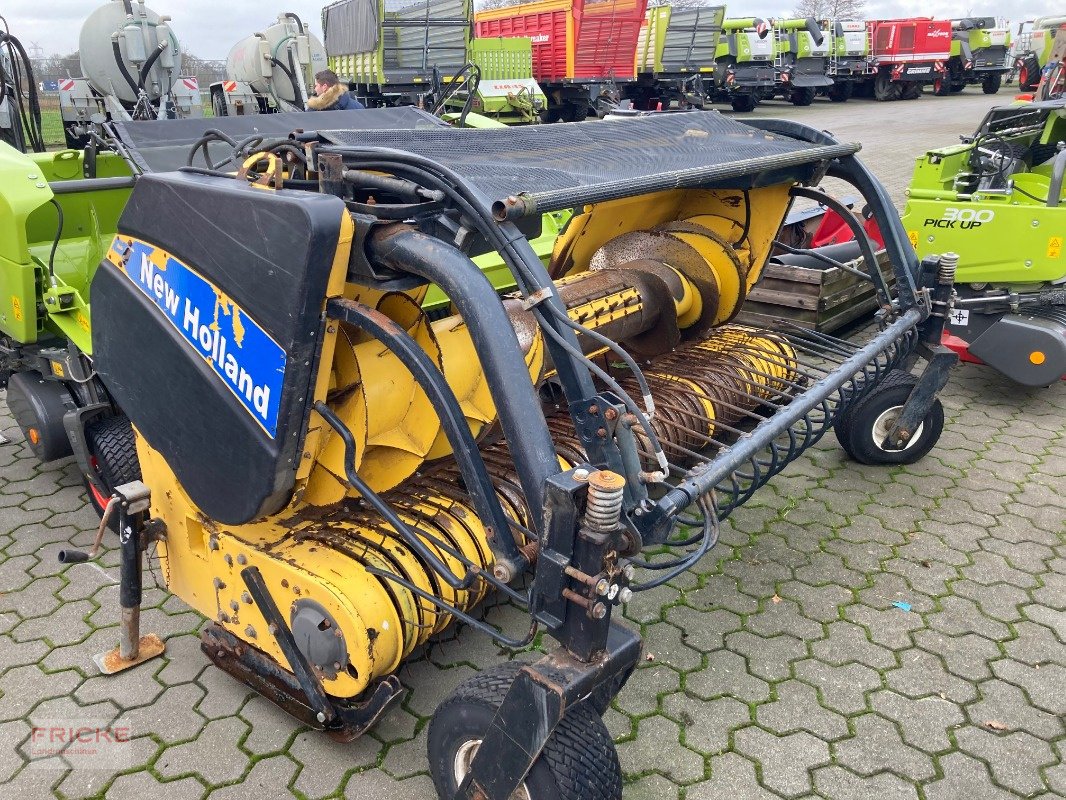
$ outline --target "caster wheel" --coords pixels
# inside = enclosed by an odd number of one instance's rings
[[[913,388],[917,383],[917,378],[907,373],[897,371],[890,374],[882,384],[855,406],[838,418],[834,426],[835,437],[849,457],[860,463],[875,465],[899,465],[916,463],[935,446],[943,431],[945,418],[942,404],[938,399],[926,418],[918,428],[912,439],[903,450],[885,450],[881,444],[896,422]]]
[[[588,702],[569,708],[511,800],[619,800],[622,796],[621,770],[613,742],[602,720]],[[427,746],[431,775],[440,798],[450,800],[469,771],[485,734],[523,664],[509,663],[477,675],[461,684],[437,709],[430,723]]]

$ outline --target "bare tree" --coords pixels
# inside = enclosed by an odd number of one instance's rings
[[[797,18],[813,17],[817,19],[862,19],[866,4],[865,0],[799,0],[792,13]]]

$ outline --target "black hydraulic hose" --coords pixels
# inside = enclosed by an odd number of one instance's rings
[[[151,70],[154,66],[156,62],[168,46],[168,42],[162,42],[148,58],[140,70],[138,82],[138,89],[145,90],[145,83]]]
[[[456,460],[460,466],[466,488],[478,517],[490,528],[490,543],[498,559],[507,559],[512,575],[520,572],[529,564],[518,547],[460,405],[441,372],[428,355],[401,326],[390,319],[353,300],[332,299],[327,306],[327,313],[331,318],[342,320],[365,331],[384,344],[401,362],[432,401]]]
[[[48,265],[51,281],[54,286],[55,283],[55,276],[54,261],[58,246],[61,239],[64,227],[64,213],[62,207],[57,200],[51,197],[50,202],[56,209],[58,218],[56,234],[54,238],[50,252]]]
[[[272,64],[282,70],[289,80],[294,94],[295,101],[297,105],[303,106],[303,99],[295,74],[285,64],[275,57],[271,55],[270,60]]]
[[[442,561],[410,527],[399,518],[394,509],[375,492],[358,474],[354,466],[355,440],[351,432],[337,415],[324,403],[320,401],[314,404],[314,409],[341,438],[344,444],[346,480],[362,497],[386,522],[415,554],[421,559],[453,589],[467,589],[479,575],[471,570],[463,579],[454,575],[450,568]]]
[[[1047,207],[1059,207],[1064,178],[1066,174],[1066,149],[1062,149],[1057,155],[1053,164],[1047,199]]]
[[[543,419],[543,413],[512,324],[491,283],[466,255],[444,242],[406,226],[402,228],[381,228],[369,236],[367,248],[372,261],[401,272],[416,274],[438,285],[455,305],[466,323],[476,351],[479,356],[524,493],[539,530],[544,524],[539,512],[544,508],[546,479],[560,471],[554,444]]]
[[[9,33],[0,33],[0,42],[8,48],[12,70],[10,78],[12,89],[14,94],[13,101],[17,104],[20,132],[28,134],[30,147],[36,152],[42,152],[46,149],[43,137],[41,122],[41,113],[37,85],[33,74],[32,63],[20,41]],[[28,113],[23,98],[22,84],[23,73],[26,79],[29,102]]]
[[[122,56],[118,38],[114,37],[112,40],[112,47],[115,60],[122,76],[136,96],[140,94],[138,85],[134,80],[127,67],[125,60]]]
[[[291,19],[295,21],[301,34],[305,34],[306,30],[300,18],[296,13],[292,12],[285,12],[284,16]]]

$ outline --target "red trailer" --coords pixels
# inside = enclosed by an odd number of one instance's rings
[[[867,90],[878,100],[917,99],[922,93],[922,87],[944,76],[950,55],[952,28],[950,20],[940,20],[925,17],[917,18],[886,20],[871,20],[867,22],[872,60],[875,66],[875,73],[867,82]]]
[[[532,40],[534,77],[545,91],[548,98],[548,116],[550,120],[581,121],[591,112],[607,111],[620,97],[619,82],[634,81],[637,43],[648,5],[647,0],[541,0],[534,2],[479,12],[475,16],[475,36],[479,38],[494,37],[527,37]]]

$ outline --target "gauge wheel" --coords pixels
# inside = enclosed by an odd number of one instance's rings
[[[943,431],[945,418],[943,406],[938,399],[905,448],[901,450],[887,450],[881,445],[896,422],[917,381],[916,377],[901,371],[894,371],[871,393],[839,417],[834,426],[835,437],[849,457],[858,462],[871,465],[912,464],[924,457],[935,446]]]
[[[516,792],[511,796],[513,800],[619,800],[622,796],[621,770],[614,744],[599,714],[587,703],[581,703],[568,709]],[[438,707],[429,725],[427,749],[431,774],[440,798],[452,798],[467,775],[484,737],[515,678],[523,665],[512,662],[474,676],[463,683]]]
[[[85,435],[89,458],[89,464],[102,488],[88,478],[84,478],[88,499],[98,515],[102,516],[113,491],[118,486],[140,479],[141,475],[133,428],[128,418],[124,414],[102,418],[91,423],[86,428]],[[118,515],[114,513],[108,523],[111,529],[117,531]]]

